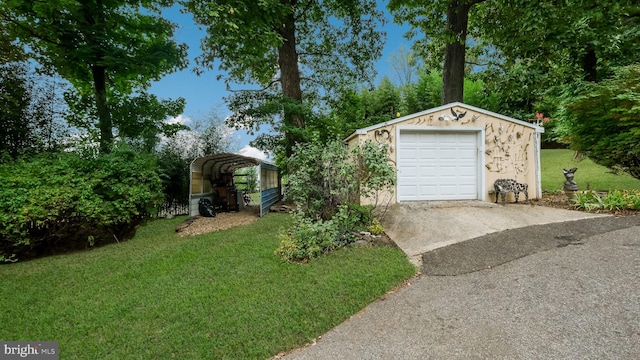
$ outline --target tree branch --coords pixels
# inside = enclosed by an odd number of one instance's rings
[[[22,30],[29,34],[31,36],[40,40],[57,46],[61,45],[60,42],[54,40],[50,38],[45,37],[35,32],[30,28],[15,20],[9,17],[8,17],[6,13],[2,13],[1,15],[3,20],[11,23],[17,26]]]
[[[470,2],[469,0],[469,5],[471,6],[487,1],[485,0],[471,0]]]
[[[226,85],[226,90],[232,92],[232,93],[247,92],[260,92],[265,91],[275,84],[276,83],[280,82],[280,78],[278,78],[273,80],[264,87],[265,88],[259,89],[251,89],[239,90],[235,90],[231,89],[228,83]]]
[[[489,66],[490,63],[489,62],[485,63],[480,63],[472,61],[465,61],[465,63],[469,65],[484,66]]]
[[[313,0],[315,1],[310,1],[306,2],[306,6],[300,10],[298,14],[300,16],[296,16],[296,13],[294,10],[294,18],[296,22],[301,18],[304,18],[305,15],[310,8],[315,4],[317,4],[317,0]],[[298,9],[297,6],[297,1],[295,1],[296,4],[294,4],[294,9]]]
[[[320,52],[299,52],[298,55],[301,56],[317,56],[324,57],[333,56],[337,56],[339,55],[330,52],[326,53]]]

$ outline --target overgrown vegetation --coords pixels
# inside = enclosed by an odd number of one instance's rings
[[[350,244],[355,240],[354,231],[366,228],[372,224],[374,208],[380,204],[384,205],[391,199],[384,199],[379,196],[385,190],[392,191],[392,187],[395,183],[395,172],[385,147],[378,147],[371,140],[349,151],[341,141],[336,140],[325,144],[318,142],[297,146],[289,162],[292,171],[289,177],[289,189],[288,196],[297,204],[298,212],[294,218],[294,225],[287,231],[280,234],[281,246],[276,250],[276,254],[290,261],[305,261]],[[361,196],[371,200],[372,205],[360,206]]]
[[[636,190],[615,190],[604,193],[597,192],[592,190],[585,191],[580,191],[576,193],[576,197],[574,201],[574,206],[578,209],[583,209],[587,211],[591,211],[606,210],[610,211],[631,210],[640,210],[640,191]]]
[[[121,240],[131,234],[135,226],[162,201],[162,189],[154,158],[148,155],[141,155],[126,147],[116,147],[111,154],[104,154],[94,158],[86,159],[72,153],[49,154],[8,164],[0,165],[0,205],[0,263],[66,250],[82,249]]]
[[[640,64],[624,67],[615,69],[612,77],[598,83],[592,83],[586,82],[578,84],[579,90],[573,91],[567,94],[562,103],[559,118],[561,125],[555,128],[558,137],[571,144],[574,149],[585,153],[595,162],[607,167],[627,172],[636,178],[640,179],[640,124]]]
[[[132,240],[87,251],[0,266],[0,339],[49,339],[57,341],[66,359],[262,359],[302,346],[345,320],[414,274],[415,270],[402,252],[394,248],[347,248],[303,266],[283,262],[272,254],[278,243],[277,230],[292,224],[288,214],[270,214],[251,225],[189,238],[178,237],[173,229],[185,218],[152,221],[139,228]]]

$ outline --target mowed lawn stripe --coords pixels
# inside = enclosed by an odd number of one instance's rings
[[[291,222],[287,214],[270,214],[251,225],[189,238],[178,237],[173,230],[185,218],[153,221],[140,228],[133,240],[86,251],[0,266],[0,298],[2,302],[0,339],[9,340],[54,340],[60,342],[61,357],[66,359],[179,358],[267,358],[279,352],[297,347],[324,333],[411,276],[416,271],[404,254],[394,248],[347,248],[306,264],[285,263],[273,254],[278,244],[277,233]]]

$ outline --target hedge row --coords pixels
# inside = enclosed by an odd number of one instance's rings
[[[87,160],[71,153],[47,154],[43,156],[0,165],[0,263],[63,251],[82,249],[121,240],[129,236],[143,217],[161,203],[163,198],[161,183],[154,158],[125,148],[115,149],[110,154]]]

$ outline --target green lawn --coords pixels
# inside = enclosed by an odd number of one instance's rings
[[[565,180],[562,169],[577,167],[578,169],[575,175],[575,180],[581,190],[589,189],[606,191],[615,189],[640,190],[640,181],[627,174],[619,175],[612,173],[610,169],[596,164],[591,160],[587,158],[581,161],[572,160],[574,153],[572,150],[560,149],[543,149],[541,152],[541,163],[542,185],[543,190],[550,191],[562,190]]]
[[[345,249],[306,264],[284,263],[273,254],[278,244],[276,233],[289,224],[290,218],[287,214],[269,214],[252,225],[190,238],[179,238],[173,230],[184,218],[154,221],[140,228],[133,240],[92,250],[0,266],[0,323],[0,340],[48,340],[59,341],[61,359],[207,359],[268,358],[280,352],[297,347],[324,333],[414,274],[415,270],[402,252],[393,248]]]
[[[251,199],[251,203],[254,205],[257,205],[261,203],[261,193],[259,192],[255,192],[257,193],[251,193],[250,195]]]

